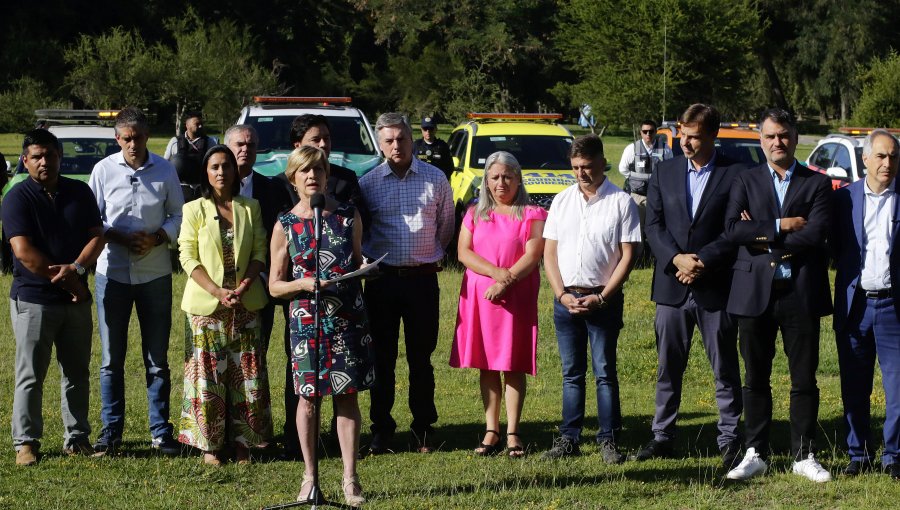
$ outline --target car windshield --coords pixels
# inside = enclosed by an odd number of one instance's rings
[[[114,139],[106,138],[76,138],[72,139],[61,139],[63,150],[63,156],[60,167],[60,173],[66,175],[88,175],[99,161],[109,155],[119,152],[120,148]]]
[[[375,144],[369,135],[365,124],[360,118],[348,117],[328,117],[333,152],[372,155],[377,155]],[[255,128],[259,137],[258,152],[263,152],[277,150],[292,150],[293,146],[290,141],[291,126],[295,116],[260,116],[258,117],[249,117],[246,122]]]
[[[765,161],[765,156],[758,140],[733,138],[725,139],[718,139],[714,142],[718,153],[725,156],[733,161],[753,165],[759,164]],[[678,156],[683,154],[679,138],[676,138],[673,145],[673,155]]]
[[[474,137],[472,154],[469,163],[470,167],[483,168],[488,156],[497,151],[506,151],[512,153],[523,169],[537,169],[570,170],[571,164],[568,156],[572,141],[571,137],[543,135],[499,135],[497,136],[478,136]]]

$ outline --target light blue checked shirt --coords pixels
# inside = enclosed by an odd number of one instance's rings
[[[371,224],[363,239],[363,253],[370,258],[377,258],[387,253],[383,263],[392,266],[413,266],[438,262],[443,258],[445,248],[452,239],[455,227],[453,198],[450,186],[442,171],[431,165],[413,157],[408,173],[401,179],[395,175],[386,161],[363,176],[359,181],[364,200],[371,213]]]

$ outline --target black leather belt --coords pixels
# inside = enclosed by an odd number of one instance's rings
[[[888,298],[892,296],[890,287],[885,289],[872,290],[860,289],[865,295],[867,299],[884,299]]]
[[[572,292],[584,295],[598,294],[602,292],[605,288],[605,286],[587,287],[570,286],[563,289],[567,292]]]
[[[407,277],[431,274],[439,272],[444,268],[438,264],[433,263],[414,266],[392,266],[384,264],[379,264],[379,271],[384,274],[401,277]]]

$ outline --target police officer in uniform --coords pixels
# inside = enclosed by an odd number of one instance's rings
[[[441,170],[449,181],[454,170],[452,158],[448,144],[435,136],[436,128],[436,124],[431,116],[427,116],[422,119],[421,126],[422,137],[414,142],[414,153],[417,158],[434,166]]]
[[[619,171],[625,177],[623,190],[631,194],[632,198],[638,206],[642,233],[645,223],[646,197],[650,176],[661,161],[673,158],[673,152],[664,141],[656,136],[657,126],[654,120],[645,120],[641,123],[639,139],[625,147],[619,163]]]
[[[183,134],[172,138],[167,145],[164,157],[171,162],[176,169],[185,197],[186,202],[199,197],[199,188],[200,180],[204,178],[204,173],[201,168],[204,155],[209,148],[218,143],[217,138],[206,136],[203,126],[202,114],[198,112],[186,112],[185,117],[185,128]]]

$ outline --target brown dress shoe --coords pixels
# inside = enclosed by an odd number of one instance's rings
[[[28,466],[35,465],[38,461],[38,456],[39,454],[38,447],[28,444],[24,444],[17,450],[16,457],[16,465],[21,466]]]

